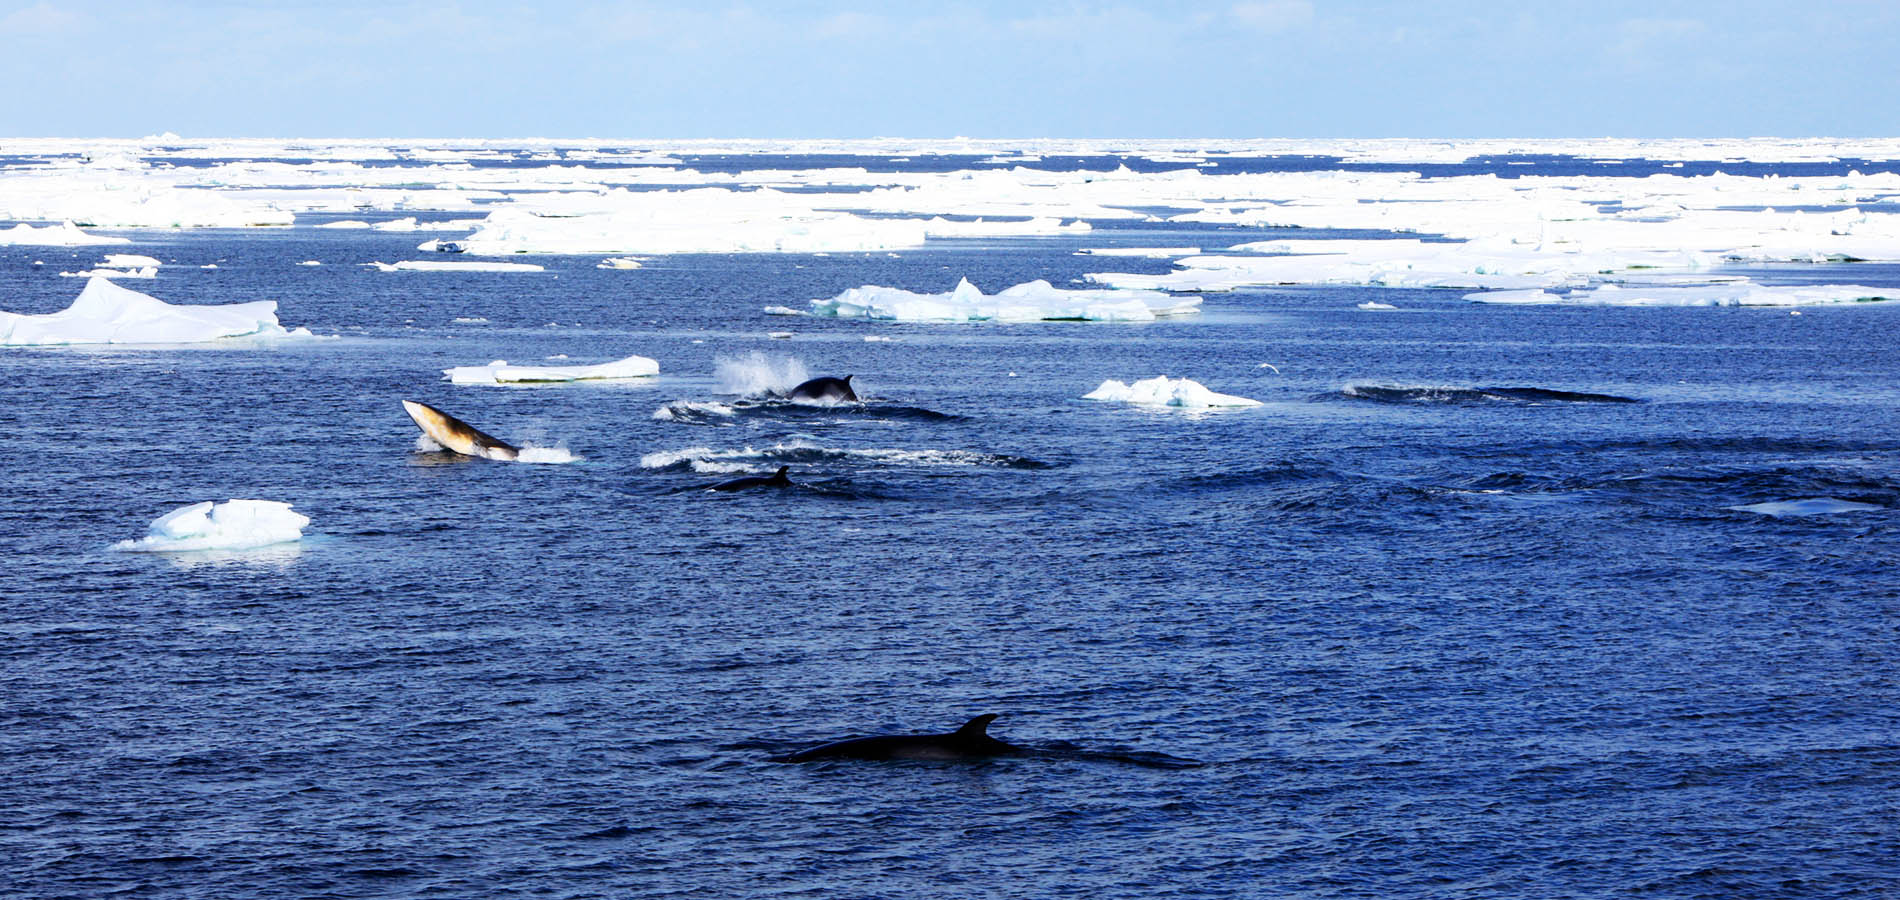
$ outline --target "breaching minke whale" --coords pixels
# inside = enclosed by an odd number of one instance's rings
[[[410,416],[428,437],[446,449],[467,456],[507,461],[517,460],[520,448],[493,437],[446,413],[420,402],[404,400],[402,404]]]
[[[974,717],[954,732],[940,734],[892,735],[842,740],[825,744],[778,758],[779,762],[800,762],[829,759],[898,760],[957,760],[982,758],[1020,753],[1023,749],[989,736],[986,729],[998,715],[986,714]]]
[[[757,488],[791,487],[791,483],[788,477],[789,466],[781,466],[772,476],[747,476],[722,482],[709,486],[707,490],[729,492]]]
[[[850,384],[853,375],[847,375],[842,378],[826,377],[813,378],[794,387],[785,395],[787,399],[795,401],[859,402],[859,398]]]

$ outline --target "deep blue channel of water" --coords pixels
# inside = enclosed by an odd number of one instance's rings
[[[1850,898],[1900,893],[1900,600],[1897,310],[1881,306],[1787,310],[1484,307],[1442,290],[1277,289],[1208,296],[1203,316],[1146,325],[899,325],[762,316],[865,283],[945,291],[966,275],[986,289],[1166,262],[1072,256],[1104,244],[1222,246],[1260,232],[1103,227],[1082,238],[955,244],[893,255],[664,257],[637,271],[596,271],[593,258],[540,257],[547,274],[376,273],[357,263],[412,257],[416,235],[296,230],[127,234],[168,265],[139,289],[176,303],[279,299],[282,321],[341,338],[256,349],[6,350],[0,364],[0,895],[11,897],[1473,897]],[[232,497],[287,500],[314,520],[300,548],[232,556],[122,554],[105,549],[180,504]],[[799,359],[815,374],[856,374],[866,407],[655,419],[663,406],[721,398],[715,360],[758,352]],[[979,712],[1001,713],[991,733],[1046,752],[978,763],[771,761],[838,736],[947,730]],[[403,398],[430,401],[504,438],[562,444],[584,459],[563,467],[451,461],[416,452]],[[439,370],[493,359],[598,361],[634,353],[662,362],[651,382],[512,388],[451,386]],[[94,250],[0,248],[3,308],[44,313],[69,303]],[[1196,415],[1081,402],[1099,382],[1165,373],[1267,402],[1255,409]],[[724,495],[690,489],[724,478],[651,456],[696,447],[760,472],[790,464],[796,489]],[[1820,496],[1876,505],[1875,511],[1778,519],[1729,507]],[[1615,395],[1635,404],[1447,389],[1500,387]],[[1892,267],[1830,269],[1855,284],[1900,285]]]

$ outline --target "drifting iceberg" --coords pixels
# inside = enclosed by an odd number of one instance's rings
[[[176,509],[152,522],[144,539],[116,542],[111,549],[132,552],[170,552],[216,550],[244,550],[300,540],[303,527],[310,523],[310,518],[291,511],[291,504],[264,500],[233,499],[223,503],[205,501]]]
[[[510,365],[504,360],[497,360],[485,366],[462,366],[444,370],[447,379],[456,384],[550,383],[584,380],[618,379],[655,376],[660,369],[656,360],[635,355],[617,361],[593,365],[569,366],[524,366]]]
[[[8,229],[0,229],[0,245],[69,246],[116,244],[130,244],[130,240],[126,238],[94,235],[83,232],[72,221],[66,221],[57,226],[50,225],[39,228],[26,224],[20,224]]]
[[[1086,395],[1082,399],[1109,402],[1122,402],[1130,404],[1192,408],[1260,406],[1260,401],[1238,396],[1217,393],[1190,379],[1169,379],[1165,375],[1128,384],[1114,379],[1106,380],[1094,391]]]
[[[1160,317],[1196,313],[1201,299],[1176,297],[1157,291],[1087,290],[1060,290],[1041,280],[1020,284],[993,295],[986,295],[964,278],[950,293],[920,294],[894,288],[868,285],[848,290],[828,300],[811,300],[812,315],[845,318],[863,318],[896,321],[986,321],[1020,322],[1060,320],[1147,322]]]
[[[277,323],[275,300],[219,305],[173,305],[117,285],[104,278],[92,278],[67,310],[43,315],[18,314],[0,311],[0,345],[48,345],[126,343],[199,343],[240,336],[283,337],[292,335]],[[295,334],[307,336],[308,332],[299,328]]]

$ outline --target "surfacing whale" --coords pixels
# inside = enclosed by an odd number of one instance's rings
[[[747,476],[722,482],[709,486],[708,490],[728,492],[757,488],[791,487],[788,476],[789,466],[781,466],[772,476]]]
[[[410,416],[428,437],[447,450],[467,456],[508,461],[517,460],[519,448],[491,436],[453,416],[420,402],[405,400],[403,406]]]
[[[847,375],[842,378],[828,377],[813,378],[794,387],[785,394],[786,398],[794,401],[859,402],[859,398],[849,383],[853,375]]]
[[[982,714],[971,719],[954,732],[940,734],[892,735],[842,740],[822,745],[776,759],[782,762],[800,762],[828,759],[895,760],[954,760],[984,758],[1021,752],[1021,748],[988,736],[986,727],[999,716],[995,714]]]

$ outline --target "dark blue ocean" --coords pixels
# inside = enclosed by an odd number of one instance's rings
[[[1289,287],[1207,295],[1203,315],[1148,324],[893,324],[763,316],[864,283],[945,292],[966,276],[988,292],[1040,277],[1062,286],[1089,271],[1166,271],[1168,260],[1074,256],[1077,247],[1224,246],[1286,232],[1105,222],[1081,237],[939,242],[901,254],[668,256],[633,271],[595,270],[598,257],[533,257],[545,274],[379,273],[361,262],[413,258],[418,235],[312,229],[117,232],[166,263],[156,280],[123,283],[172,303],[278,299],[281,321],[337,338],[231,349],[0,349],[0,896],[11,898],[1149,898],[1878,898],[1900,893],[1900,310],[1884,305],[1784,309],[1503,307],[1464,303],[1461,291]],[[127,554],[106,549],[179,505],[236,497],[288,501],[313,520],[300,545],[235,554]],[[1001,714],[990,733],[1033,752],[976,762],[775,762],[772,758],[843,736],[948,730],[981,712]],[[855,380],[867,404],[830,409],[730,402],[719,366],[753,355]],[[563,446],[583,459],[569,465],[517,465],[421,453],[401,399],[435,404],[504,439]],[[579,364],[639,354],[661,361],[657,379],[517,388],[449,385],[442,368],[562,355]],[[45,313],[70,304],[97,249],[0,247],[0,309]],[[1155,411],[1079,400],[1103,381],[1166,374],[1266,402],[1240,411]],[[1900,286],[1900,266],[1752,267],[1756,279]],[[788,464],[794,488],[725,494],[692,457],[762,473]],[[1877,510],[1779,518],[1730,507],[1818,497],[1875,505]]]

